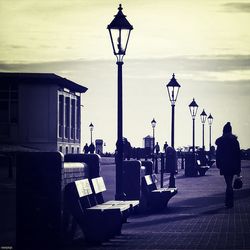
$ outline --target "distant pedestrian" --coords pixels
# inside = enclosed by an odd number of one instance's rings
[[[91,143],[89,147],[89,152],[93,154],[95,151],[95,147],[93,143]]]
[[[88,154],[89,152],[89,147],[87,143],[86,143],[83,149],[85,154]]]
[[[163,150],[166,154],[166,150],[168,146],[167,140],[164,144],[163,149]]]
[[[158,143],[158,141],[155,146],[156,155],[158,155],[160,151],[160,147]]]
[[[226,184],[225,205],[228,208],[232,208],[234,205],[234,197],[232,184],[234,175],[240,175],[241,169],[241,167],[240,146],[236,136],[232,134],[232,128],[230,122],[227,122],[223,128],[223,135],[216,140],[217,149],[216,154],[216,164],[217,166],[220,170],[220,174],[224,176]]]

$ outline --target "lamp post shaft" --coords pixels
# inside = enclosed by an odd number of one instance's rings
[[[92,130],[90,131],[91,135],[91,145],[92,143]]]
[[[122,68],[123,62],[117,62],[118,68],[118,85],[117,89],[118,93],[118,97],[117,104],[118,102],[117,117],[117,149],[116,170],[116,194],[115,196],[116,200],[122,199],[123,197],[123,107],[122,102],[123,104],[122,93]]]
[[[174,118],[175,106],[176,105],[172,104],[172,110],[171,114],[172,118],[171,125],[171,146],[174,150]],[[170,171],[169,186],[171,188],[175,188],[175,178],[174,173],[175,175],[175,169],[173,168],[172,167]]]
[[[172,114],[171,129],[171,145],[174,149],[174,132],[175,118],[175,106],[176,105],[172,104]]]
[[[193,118],[193,154],[195,151],[195,118]]]
[[[209,150],[211,150],[211,124],[209,127]]]
[[[204,140],[204,122],[202,125],[202,145],[203,151],[205,149]]]
[[[152,150],[154,154],[155,141],[155,128],[153,126],[153,150]]]

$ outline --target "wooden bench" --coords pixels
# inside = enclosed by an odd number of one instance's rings
[[[157,188],[157,184],[156,186],[157,180],[155,176],[156,175],[147,175],[142,178],[142,191],[144,196],[146,200],[147,205],[149,209],[155,211],[163,209],[167,207],[168,202],[173,196],[177,194],[177,188]]]
[[[139,204],[139,200],[110,200],[105,202],[103,195],[103,191],[104,193],[106,191],[106,187],[104,182],[103,177],[96,177],[98,178],[94,178],[91,180],[93,188],[92,188],[95,194],[94,199],[96,204],[100,204],[110,206],[110,205],[115,206],[129,206],[130,210],[130,212],[134,212],[133,211]],[[124,220],[125,218],[125,221],[129,214],[126,214],[126,210],[124,213]]]
[[[200,175],[201,176],[205,176],[205,174],[210,167],[207,165],[203,163],[203,165],[201,161],[202,160],[198,160],[196,161],[197,165],[197,168]]]
[[[91,204],[90,198],[93,193],[88,179],[81,180],[75,181],[66,185],[64,195],[65,209],[64,214],[70,213],[74,219],[81,229],[84,235],[87,242],[100,243],[109,239],[121,233],[122,221],[122,213],[129,210],[130,206],[128,204],[112,205],[114,204],[106,205],[101,205],[103,204],[95,205]]]

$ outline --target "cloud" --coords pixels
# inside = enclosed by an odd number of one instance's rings
[[[166,70],[172,72],[213,72],[217,73],[221,72],[240,71],[250,71],[250,55],[223,55],[218,56],[183,56],[160,58],[134,59],[129,59],[125,61],[126,66],[129,70],[129,77],[141,78],[146,76],[150,78],[161,77],[162,73],[165,74]],[[19,71],[23,72],[25,71],[36,72],[54,72],[69,71],[74,72],[80,70],[85,73],[88,71],[92,72],[104,67],[107,67],[113,69],[115,64],[113,60],[91,60],[80,59],[76,60],[55,61],[35,63],[24,62],[18,63],[12,63],[5,61],[0,61],[0,71]]]
[[[204,74],[205,72],[217,74],[222,73],[226,76],[226,74],[230,72],[241,71],[247,72],[244,77],[249,73],[246,71],[250,71],[250,55],[225,55],[223,56],[197,56],[193,57],[187,56],[172,57],[157,59],[159,58],[148,59],[144,59],[130,60],[127,67],[131,67],[131,77],[141,78],[146,76],[150,78],[160,78],[170,72],[171,74],[180,72],[180,73],[184,74],[191,73],[195,78],[195,74],[199,73]],[[136,71],[141,68],[141,72]]]
[[[246,12],[246,13],[250,12],[250,3],[236,2],[238,3],[234,2],[231,2],[233,3],[229,3],[223,4],[223,7],[226,11],[231,12]]]

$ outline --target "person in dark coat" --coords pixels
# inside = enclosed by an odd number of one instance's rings
[[[225,205],[228,208],[232,208],[234,205],[234,197],[232,184],[234,175],[240,175],[241,169],[241,167],[240,146],[236,136],[232,134],[232,128],[230,122],[227,122],[223,128],[223,135],[216,140],[217,149],[216,154],[216,164],[217,166],[220,170],[220,174],[224,176],[226,184]]]
[[[92,155],[95,151],[95,147],[93,143],[91,143],[89,147],[89,151]]]
[[[83,149],[85,154],[88,154],[89,152],[89,147],[87,143],[86,143]]]
[[[156,155],[158,155],[160,151],[160,147],[158,143],[159,142],[157,142],[154,148],[156,152]]]

